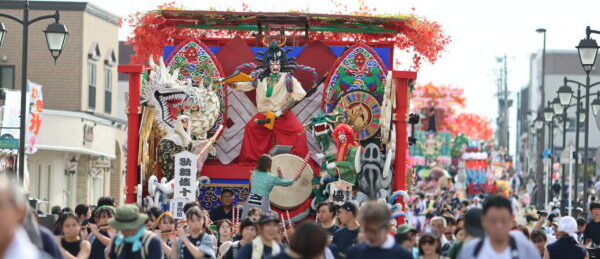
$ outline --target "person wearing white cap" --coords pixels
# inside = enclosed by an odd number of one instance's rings
[[[556,235],[557,241],[547,246],[547,250],[544,254],[544,259],[564,258],[581,259],[587,259],[588,257],[586,248],[577,243],[576,238],[577,227],[577,223],[574,218],[569,216],[564,217],[560,218]]]

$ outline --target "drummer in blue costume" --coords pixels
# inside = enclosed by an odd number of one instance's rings
[[[250,195],[244,208],[242,218],[247,218],[247,212],[253,207],[258,207],[264,212],[270,211],[269,195],[274,186],[283,186],[285,187],[290,186],[301,177],[303,171],[297,171],[297,172],[293,179],[283,179],[281,168],[277,168],[277,175],[270,173],[271,169],[272,160],[270,156],[266,154],[262,154],[258,159],[256,168],[252,173],[250,181],[251,187]]]

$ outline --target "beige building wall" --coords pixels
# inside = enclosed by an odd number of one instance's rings
[[[124,130],[112,126],[110,120],[98,118],[84,113],[67,111],[47,110],[43,112],[43,120],[38,137],[38,152],[28,158],[28,168],[30,175],[30,192],[40,199],[47,199],[52,204],[73,207],[80,203],[95,204],[98,197],[108,195],[114,197],[118,202],[122,202],[123,198],[122,187],[124,183],[124,154],[120,149],[126,138]],[[78,162],[77,172],[73,175],[65,173],[69,162],[74,157]],[[93,126],[93,142],[84,142],[84,126]],[[95,166],[97,160],[111,160],[109,168],[99,168]],[[45,206],[39,207],[45,211]]]
[[[118,82],[117,65],[107,65],[106,60],[110,59],[111,52],[114,52],[114,57],[118,59],[119,50],[118,39],[118,26],[113,24],[108,23],[96,16],[89,13],[83,13],[83,26],[84,26],[82,43],[84,52],[88,54],[97,44],[100,54],[99,60],[95,61],[91,59],[86,55],[81,56],[82,68],[82,74],[84,75],[81,80],[82,89],[80,99],[82,100],[80,109],[84,111],[91,111],[97,113],[105,114],[111,116],[115,116],[117,105],[117,92]],[[88,108],[88,62],[96,64],[96,102],[95,109]],[[110,114],[105,112],[105,69],[110,70],[112,74],[111,85],[111,102],[112,106]]]

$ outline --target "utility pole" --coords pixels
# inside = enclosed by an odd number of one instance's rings
[[[544,196],[546,191],[543,184],[544,180],[543,163],[542,156],[543,158],[544,147],[545,129],[546,128],[542,127],[537,136],[536,142],[537,150],[535,153],[537,163],[536,172],[538,187],[539,185],[537,199],[538,197],[538,208],[543,208],[547,205],[544,203]],[[543,46],[541,60],[542,58],[541,71],[541,82],[539,86],[540,100],[538,107],[537,114],[538,118],[543,118],[543,114],[542,114],[546,98],[545,97],[545,67],[546,45],[546,29],[537,29],[536,31],[539,33],[543,33]]]
[[[508,56],[504,55],[504,73],[503,78],[504,84],[504,111],[503,115],[504,127],[504,142],[506,150],[506,154],[509,154],[510,143],[509,136],[509,123],[508,118],[509,120],[508,112],[510,107],[512,103],[508,98],[508,85],[507,80],[508,82],[507,73],[507,57]]]
[[[510,141],[509,136],[509,116],[508,112],[510,107],[512,103],[508,96],[507,63],[507,57],[505,54],[503,57],[499,57],[495,60],[502,65],[501,66],[499,76],[497,82],[498,109],[497,126],[497,142],[500,149],[504,151],[508,154],[509,152]]]

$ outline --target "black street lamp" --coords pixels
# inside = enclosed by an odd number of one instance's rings
[[[567,78],[565,76],[564,80],[565,82],[563,86],[559,87],[558,91],[557,92],[561,105],[565,106],[570,104],[573,95],[573,91],[566,83]]]
[[[558,97],[555,97],[551,103],[553,111],[555,115],[562,115],[563,113],[563,106],[560,101]]]
[[[576,159],[575,161],[574,194],[577,194],[578,185],[579,181],[579,138],[580,132],[579,127],[580,123],[586,123],[586,126],[589,122],[585,119],[589,117],[587,116],[586,110],[582,104],[582,99],[589,99],[587,94],[585,95],[581,95],[581,87],[588,89],[600,85],[600,81],[589,85],[589,75],[588,73],[587,81],[587,85],[574,80],[568,79],[564,76],[564,85],[559,88],[559,98],[562,104],[564,100],[560,98],[562,89],[563,98],[566,98],[567,94],[566,94],[569,90],[571,93],[571,97],[569,100],[573,99],[576,101],[574,103],[566,106],[576,106],[576,140],[575,153]],[[572,89],[566,84],[568,83],[577,84],[577,96],[572,96]],[[584,173],[584,195],[584,200],[587,199],[588,192],[585,191],[587,189],[587,174]],[[587,151],[584,147],[584,171],[588,169],[585,162]],[[587,202],[585,200],[584,203],[585,207],[587,206]],[[587,135],[590,132],[586,130],[585,134]],[[587,146],[587,137],[584,146]]]
[[[554,116],[554,109],[552,107],[550,102],[548,102],[548,104],[544,110],[543,114],[544,116],[544,120],[547,124],[548,123],[552,122],[552,120]]]
[[[0,17],[4,17],[16,21],[22,25],[22,64],[21,87],[20,124],[19,149],[18,152],[19,166],[18,177],[20,183],[24,174],[25,136],[26,125],[25,120],[26,116],[25,112],[26,108],[27,82],[28,46],[28,38],[29,26],[39,21],[47,19],[55,19],[55,22],[49,25],[44,31],[49,49],[55,61],[58,58],[62,51],[67,38],[68,32],[66,27],[59,22],[60,16],[58,9],[53,15],[45,15],[30,19],[29,16],[29,2],[25,0],[23,12],[23,18],[20,19],[11,15],[0,13]],[[7,31],[3,23],[0,22],[0,48],[4,42]]]
[[[563,106],[560,101],[559,97],[555,97],[551,104],[556,118],[560,116],[562,119],[558,123],[562,122],[562,137],[563,135],[562,144],[562,149],[561,153],[566,151],[566,134],[568,126],[567,125],[568,120],[566,112],[568,106]],[[561,175],[562,183],[566,183],[566,165],[562,163],[561,171]],[[564,190],[561,194],[561,211],[565,210],[564,209],[566,197]]]
[[[552,193],[551,189],[552,183],[551,178],[552,180],[552,169],[554,154],[554,140],[553,136],[554,132],[554,112],[550,102],[547,102],[547,106],[544,108],[543,113],[544,121],[548,127],[548,147],[549,153],[550,165],[547,178],[548,184],[547,190],[549,198],[547,202],[552,199]]]
[[[65,25],[58,22],[58,17],[55,23],[49,25],[44,31],[48,44],[48,48],[56,63],[56,61],[60,55],[64,47],[68,33],[67,29]],[[58,10],[57,12],[57,18],[58,16]]]
[[[536,130],[541,130],[543,128],[544,124],[544,120],[540,117],[538,116],[534,121],[534,126]]]
[[[572,107],[576,107],[575,118],[576,125],[575,134],[575,158],[576,156],[575,165],[575,170],[573,182],[568,183],[574,188],[572,188],[573,194],[577,194],[578,184],[579,161],[578,157],[579,139],[579,125],[585,121],[585,112],[579,101],[585,97],[581,95],[581,85],[578,85],[577,94],[576,96],[572,96],[573,92],[571,88],[566,84],[569,82],[578,83],[564,77],[564,86],[561,86],[557,92],[559,97],[555,98],[552,103],[555,115],[562,115],[563,131],[563,139],[562,144],[563,148],[562,152],[566,152],[566,135],[569,122],[568,119],[567,110]],[[561,204],[561,211],[564,211],[567,199],[563,192]],[[562,170],[562,182],[566,184],[566,176],[564,172],[566,172],[565,166],[563,163]],[[574,98],[575,102],[571,103]],[[576,201],[577,200],[576,196],[574,196]]]
[[[537,135],[539,144],[541,141],[541,147],[542,151],[539,154],[538,161],[543,161],[544,139],[544,126],[545,122],[543,112],[541,114],[539,113],[533,123],[534,128],[539,131]],[[551,185],[547,178],[543,172],[543,167],[542,165],[542,170],[538,172],[541,176],[538,182],[542,183],[542,186],[539,190],[543,190],[544,192],[540,192],[539,195],[540,203],[545,205],[540,206],[542,209],[548,202],[548,197],[550,193],[550,187]],[[543,186],[543,182],[546,182],[546,186]],[[543,162],[539,162],[543,164]]]
[[[584,109],[585,107],[585,125],[584,148],[584,208],[587,208],[589,191],[588,184],[588,165],[589,133],[589,117],[590,95],[590,88],[592,87],[590,84],[590,73],[595,63],[599,47],[596,41],[589,36],[593,33],[600,34],[600,31],[591,30],[590,26],[586,26],[586,37],[582,39],[577,47],[581,63],[583,68],[586,73],[586,82],[585,87],[586,93]]]

